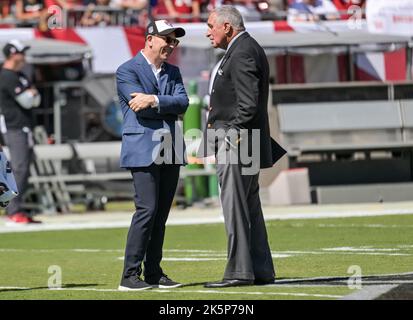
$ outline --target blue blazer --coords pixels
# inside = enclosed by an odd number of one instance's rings
[[[123,116],[122,145],[121,150],[120,165],[122,168],[145,167],[150,166],[154,161],[154,154],[158,154],[161,142],[156,133],[158,129],[171,133],[173,145],[174,145],[176,160],[185,165],[185,147],[181,130],[177,125],[178,131],[175,133],[175,125],[178,119],[178,115],[185,113],[188,106],[189,102],[183,83],[179,68],[168,63],[164,63],[161,71],[159,85],[153,73],[151,68],[141,53],[139,52],[135,57],[121,65],[116,71],[117,87],[118,94]],[[128,102],[133,98],[129,95],[134,92],[157,95],[159,102],[159,108],[149,108],[136,112],[129,108]]]

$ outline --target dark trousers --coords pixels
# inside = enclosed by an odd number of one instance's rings
[[[126,278],[133,275],[141,275],[143,262],[145,279],[152,279],[159,278],[162,274],[162,270],[160,264],[162,257],[162,250],[165,232],[165,226],[175,193],[179,176],[180,165],[159,165],[153,164],[148,167],[131,168],[131,172],[133,177],[135,192],[135,203],[136,211],[133,217],[127,238],[123,276]]]
[[[7,133],[4,136],[5,141],[10,151],[10,161],[18,190],[19,195],[12,200],[6,210],[7,214],[11,215],[18,212],[25,212],[23,205],[23,197],[28,188],[28,179],[30,175],[30,164],[33,158],[33,150],[31,140],[31,133],[25,132],[21,129],[8,129]]]
[[[221,201],[225,221],[225,225],[227,236],[227,263],[224,275],[224,279],[258,280],[270,280],[275,278],[275,272],[271,253],[267,238],[267,234],[260,201],[258,179],[260,174],[250,175],[242,175],[242,164],[217,164],[217,173],[221,189]]]

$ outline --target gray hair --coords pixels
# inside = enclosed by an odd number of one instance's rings
[[[233,6],[229,5],[224,5],[214,9],[214,10],[211,12],[216,14],[216,18],[218,22],[222,24],[228,22],[235,30],[240,31],[244,31],[245,29],[244,22],[240,12]]]

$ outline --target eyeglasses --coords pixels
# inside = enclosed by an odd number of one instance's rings
[[[180,41],[178,39],[168,36],[154,35],[157,37],[161,38],[169,45],[178,46],[178,45]]]

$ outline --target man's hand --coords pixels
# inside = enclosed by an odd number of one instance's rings
[[[156,101],[154,95],[150,95],[141,93],[132,93],[131,95],[133,98],[129,103],[130,108],[135,112],[137,112],[144,109],[152,107],[155,103]]]

